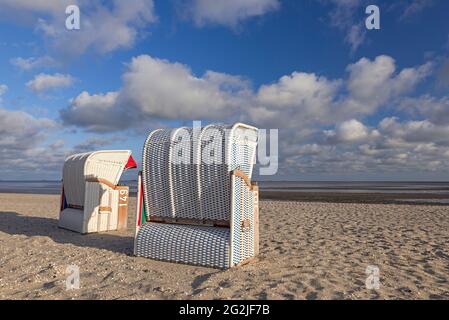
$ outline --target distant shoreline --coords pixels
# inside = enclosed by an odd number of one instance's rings
[[[260,192],[260,200],[287,201],[309,202],[332,203],[349,203],[372,204],[423,205],[449,206],[449,198],[447,194],[429,193],[383,193],[379,192],[373,193],[365,193],[359,192],[355,193],[347,192],[316,192],[278,191],[266,191],[262,189]],[[12,190],[0,190],[0,194],[13,194],[36,195],[60,195],[53,190],[40,190],[37,192],[34,190]],[[136,197],[136,192],[130,191],[130,197]]]
[[[388,182],[356,181],[330,181],[326,182],[320,181],[259,181],[260,199],[265,200],[280,200],[307,202],[345,203],[388,204],[418,204],[449,205],[449,182],[416,182],[392,181]],[[0,193],[11,194],[37,194],[57,195],[61,193],[61,181],[0,181]],[[120,184],[129,186],[131,196],[136,196],[137,190],[137,182],[132,180],[122,180]]]
[[[378,204],[396,204],[400,205],[404,204],[429,205],[440,205],[449,206],[449,198],[447,194],[429,193],[383,193],[379,192],[373,193],[361,193],[339,192],[305,192],[265,191],[261,190],[260,197],[263,200],[276,200],[289,201],[312,202],[337,203],[355,203]]]

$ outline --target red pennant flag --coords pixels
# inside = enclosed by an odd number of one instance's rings
[[[134,157],[130,156],[127,163],[125,167],[125,169],[130,169],[137,168],[137,164],[133,158]]]

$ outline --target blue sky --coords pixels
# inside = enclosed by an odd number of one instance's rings
[[[334,180],[444,180],[449,179],[449,38],[448,1],[436,0],[365,1],[361,0],[308,0],[304,1],[258,0],[225,1],[187,0],[160,1],[156,0],[112,1],[59,0],[25,1],[0,0],[0,179],[58,179],[64,158],[71,153],[100,149],[130,148],[138,160],[147,133],[157,127],[189,125],[193,119],[208,122],[244,122],[268,129],[279,129],[280,165],[278,175],[267,179]],[[79,5],[81,12],[81,29],[70,31],[65,28],[65,7],[71,4]],[[370,3],[380,7],[381,30],[367,30],[365,9]]]

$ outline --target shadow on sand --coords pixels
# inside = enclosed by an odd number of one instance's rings
[[[84,235],[64,229],[58,228],[58,220],[50,218],[24,216],[14,212],[7,212],[0,211],[0,231],[12,235],[24,235],[29,237],[38,236],[43,236],[51,238],[55,242],[63,244],[72,244],[81,247],[89,247],[103,249],[118,253],[132,255],[133,251],[133,238],[128,236],[120,235],[116,232],[100,233],[88,234]]]

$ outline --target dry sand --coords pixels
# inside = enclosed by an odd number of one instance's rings
[[[449,299],[449,207],[441,206],[297,202],[279,201],[261,201],[261,252],[255,263],[226,271],[149,260],[132,256],[133,231],[83,235],[57,228],[59,197],[50,195],[32,195],[0,194],[0,298],[5,299],[234,299],[411,299]],[[66,268],[70,263],[78,265],[81,272],[81,288],[77,290],[65,290]],[[377,265],[380,270],[380,290],[368,290],[365,285],[367,265]],[[131,207],[130,225],[134,226],[134,200]]]

